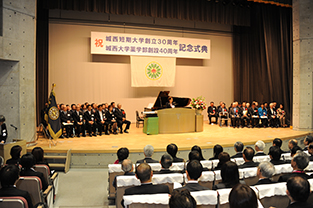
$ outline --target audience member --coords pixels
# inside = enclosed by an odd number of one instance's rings
[[[297,176],[304,177],[302,178],[307,179],[310,177],[304,171],[304,169],[308,166],[309,162],[309,159],[307,154],[302,152],[303,151],[298,151],[300,152],[296,154],[291,161],[291,165],[293,169],[293,171],[292,173],[280,176],[278,182],[286,182],[290,177]]]
[[[229,195],[229,208],[258,208],[258,204],[257,197],[255,191],[251,189],[248,185],[242,184],[237,184],[237,185],[233,187]]]
[[[172,143],[168,145],[167,148],[167,153],[172,156],[173,160],[173,162],[184,162],[184,159],[183,158],[179,158],[176,156],[178,151],[178,148],[176,144]]]
[[[264,153],[265,143],[262,141],[260,140],[256,142],[255,145],[255,150],[256,152],[255,156],[265,156],[266,154]]]
[[[282,140],[278,138],[275,138],[273,141],[273,146],[277,146],[279,149],[281,153],[281,154],[286,153],[289,151],[285,151],[281,150],[282,142]]]
[[[305,179],[301,177],[297,176],[296,176],[288,179],[287,184],[287,188],[286,192],[289,199],[290,199],[290,203],[288,207],[286,208],[312,208],[313,206],[312,204],[308,204],[307,201],[308,198],[310,194],[310,186],[309,182]]]
[[[239,168],[241,168],[256,167],[260,164],[258,162],[254,162],[253,160],[254,154],[255,153],[254,149],[250,147],[246,147],[243,153],[243,158],[245,162],[244,164],[240,165],[239,164]]]
[[[310,144],[308,149],[309,155],[310,153],[309,160],[312,161],[313,161],[313,144]]]
[[[292,158],[296,153],[298,152],[296,151],[302,151],[302,150],[299,146],[295,146],[291,149],[290,153]]]
[[[33,167],[35,164],[35,158],[32,154],[28,153],[24,155],[21,158],[20,164],[22,165],[22,169],[20,175],[23,176],[37,176],[41,181],[43,190],[46,190],[48,186],[48,184],[45,178],[44,177],[43,173],[35,171],[33,168]]]
[[[289,150],[291,150],[293,147],[298,146],[298,141],[294,139],[290,139],[292,140],[289,140],[288,145]]]
[[[127,159],[124,159],[122,163],[121,162],[122,169],[124,173],[124,176],[132,176],[136,174],[133,171],[134,167],[133,169],[133,164],[131,160]],[[116,189],[116,179],[118,176],[119,175],[115,176],[114,180],[113,181],[113,185]]]
[[[184,186],[180,188],[177,189],[181,190],[183,189],[187,189],[191,192],[195,191],[210,190],[208,189],[210,188],[204,187],[198,184],[198,180],[201,176],[202,175],[203,167],[201,163],[197,160],[191,160],[187,165],[186,175],[188,180],[187,184]]]
[[[139,160],[135,163],[158,163],[160,162],[151,158],[154,152],[154,149],[152,145],[146,145],[144,148],[144,152],[145,158],[141,160]]]
[[[198,151],[199,152],[200,160],[205,160],[203,156],[201,148],[198,146],[196,145],[192,147],[191,150],[192,151]]]
[[[18,180],[19,176],[19,168],[15,165],[8,165],[4,167],[3,167],[0,172],[0,178],[1,186],[0,193],[0,197],[4,197],[19,196],[25,198],[27,202],[29,208],[33,208],[32,200],[28,192],[26,191],[20,190],[16,188],[15,183]]]
[[[0,143],[3,143],[1,144],[5,143],[7,138],[8,134],[5,122],[5,117],[2,115],[0,115]]]
[[[222,167],[221,172],[222,182],[215,185],[214,184],[213,190],[221,189],[226,188],[232,188],[239,183],[245,183],[244,181],[240,181],[239,178],[239,174],[238,167],[236,163],[231,161],[227,161]]]
[[[218,157],[221,152],[223,152],[223,147],[220,145],[218,144],[214,146],[213,151],[214,156],[208,160],[213,160],[220,159]]]
[[[237,153],[230,158],[241,158],[243,157],[243,153],[242,153],[244,146],[242,142],[238,141],[234,144],[234,148],[236,152]]]
[[[119,149],[118,148],[117,155],[118,159],[113,163],[116,164],[120,164],[124,161],[123,160],[127,159],[129,155],[129,151],[128,148],[124,147],[123,147]]]
[[[281,157],[281,149],[277,146],[272,146],[271,148],[270,146],[269,152],[270,160],[271,158],[270,162],[274,165],[286,164],[286,161],[280,159]]]
[[[42,164],[48,166],[50,171],[51,171],[50,167],[47,161],[45,161],[44,156],[44,150],[40,147],[35,147],[34,149],[33,147],[32,153],[35,158],[35,164]]]
[[[271,162],[265,161],[259,164],[257,172],[257,177],[258,175],[259,181],[254,185],[269,184],[273,183],[273,182],[270,178],[272,177],[275,172],[275,168],[273,164]]]
[[[20,161],[21,151],[22,151],[22,147],[18,145],[16,145],[12,147],[10,151],[11,158],[6,161],[6,165],[7,164],[19,165]]]
[[[307,135],[309,136],[306,136],[303,142],[305,146],[305,149],[304,147],[303,151],[307,151],[308,150],[308,146],[312,143],[313,143],[313,137],[311,135]]]
[[[161,166],[161,170],[157,172],[154,173],[161,174],[166,174],[173,173],[173,171],[169,169],[172,165],[173,161],[173,159],[169,154],[165,153],[166,154],[162,155],[160,162]]]
[[[215,168],[213,169],[216,170],[221,170],[222,166],[227,162],[230,161],[230,155],[226,152],[221,152],[219,155],[219,162]]]
[[[182,189],[184,190],[174,190],[172,194],[171,193],[171,197],[169,200],[169,207],[172,208],[196,208],[197,206],[197,204],[195,200],[191,195],[189,191],[186,189]]]

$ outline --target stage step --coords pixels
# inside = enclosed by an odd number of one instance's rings
[[[65,159],[68,157],[66,155],[62,156],[64,155],[45,155],[45,159]]]
[[[49,163],[49,166],[53,168],[65,168],[65,164],[61,163]]]
[[[70,167],[71,161],[71,149],[68,150],[63,152],[57,151],[59,152],[55,152],[52,150],[45,151],[45,155],[44,157],[47,162],[48,162],[50,167],[54,169],[60,170],[64,170],[65,173],[67,173]]]

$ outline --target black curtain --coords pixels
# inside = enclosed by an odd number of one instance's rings
[[[284,104],[285,110],[287,114],[287,119],[291,119],[292,113],[292,65],[293,61],[292,54],[292,8],[278,7],[273,5],[257,4],[251,4],[251,27],[242,27],[234,26],[234,38],[233,42],[234,58],[234,99],[240,101],[251,101],[255,100],[259,102],[270,102],[274,101]]]

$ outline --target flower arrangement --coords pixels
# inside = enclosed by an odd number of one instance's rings
[[[192,98],[192,100],[190,105],[194,108],[198,110],[202,110],[206,109],[205,98],[201,96],[200,96],[196,98]]]

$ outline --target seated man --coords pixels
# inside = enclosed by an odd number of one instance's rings
[[[102,105],[100,105],[99,104],[98,109],[95,113],[95,116],[98,129],[99,135],[102,136],[102,132],[105,132],[106,135],[109,135],[108,128],[109,122],[108,122],[104,112],[103,111]]]
[[[86,137],[85,130],[85,121],[84,116],[82,111],[80,111],[81,107],[81,106],[82,105],[78,104],[77,103],[76,110],[74,110],[72,114],[74,122],[74,126],[76,127],[76,136],[79,137],[80,137],[81,132],[82,134],[83,135],[81,136]]]
[[[155,174],[166,174],[173,173],[175,172],[169,169],[172,165],[173,159],[169,154],[165,153],[166,154],[162,155],[160,162],[161,166],[161,170],[160,171],[156,171]]]
[[[96,127],[95,112],[93,110],[91,105],[88,105],[87,110],[84,114],[84,118],[86,122],[86,128],[88,132],[90,137],[94,136],[98,136],[96,134]],[[93,135],[92,133],[93,131]]]
[[[273,146],[277,146],[279,149],[281,153],[281,154],[286,153],[289,151],[285,151],[281,150],[282,142],[282,140],[278,138],[275,138],[273,141]]]
[[[232,106],[229,111],[230,116],[231,120],[231,124],[233,128],[238,127],[239,129],[240,121],[240,113],[241,115],[240,109],[235,102],[232,105]]]
[[[160,162],[151,158],[154,152],[154,149],[152,145],[146,145],[144,148],[144,152],[145,158],[141,160],[139,160],[135,163],[158,163]]]
[[[294,139],[290,139],[292,140],[289,140],[288,145],[289,150],[292,151],[290,150],[296,146],[298,146],[298,141]]]
[[[19,178],[19,168],[15,165],[8,165],[4,167],[3,167],[0,172],[0,180],[2,189],[1,187],[0,192],[0,197],[4,197],[19,196],[25,198],[27,202],[29,208],[33,208],[32,200],[28,192],[26,191],[20,190],[16,188],[15,183]]]
[[[74,137],[73,132],[73,127],[74,129],[73,122],[74,121],[72,116],[71,111],[68,110],[67,106],[63,105],[62,106],[62,111],[60,113],[60,118],[62,126],[62,128],[65,128],[66,130],[66,137],[69,138],[70,136]]]
[[[271,147],[270,147],[269,151],[269,155],[271,160],[270,161],[273,165],[277,165],[286,164],[286,161],[280,159],[281,157],[281,151],[279,147],[277,146],[273,146]]]
[[[186,189],[182,189],[184,190],[174,190],[172,194],[171,193],[171,197],[169,200],[169,208],[196,208],[197,206],[197,204],[195,200],[188,190]]]
[[[260,126],[259,125],[259,118],[258,109],[255,102],[253,102],[251,107],[249,108],[248,109],[249,112],[251,116],[251,124],[252,128]]]
[[[124,176],[132,176],[136,174],[133,171],[134,167],[133,169],[133,164],[131,160],[127,159],[125,159],[121,164],[123,172],[124,172]],[[119,175],[115,176],[114,180],[113,181],[113,185],[116,189],[116,179],[118,176]]]
[[[250,147],[246,147],[243,153],[243,158],[245,162],[244,164],[238,166],[238,168],[245,168],[252,167],[256,167],[260,164],[258,162],[254,162],[253,160],[254,154],[255,153],[254,149]]]
[[[124,132],[125,133],[129,133],[128,131],[130,127],[131,122],[127,120],[126,119],[126,114],[124,110],[120,108],[123,106],[121,104],[117,104],[117,107],[114,113],[115,113],[117,120],[117,124],[119,129],[120,127],[120,133],[123,133],[123,129],[122,125],[125,124],[126,124],[126,126]]]
[[[188,181],[186,185],[180,188],[178,188],[178,190],[187,189],[191,192],[196,191],[209,190],[209,188],[202,186],[198,184],[198,179],[201,177],[203,169],[202,164],[197,160],[193,160],[189,162],[188,161],[187,167],[186,174]]]
[[[230,157],[232,158],[242,158],[243,156],[242,152],[244,147],[243,143],[239,141],[238,141],[234,144],[234,148],[236,152],[236,154],[232,156]]]
[[[255,145],[255,150],[256,152],[255,156],[266,156],[266,155],[263,150],[264,150],[265,146],[265,143],[262,141],[260,140],[256,142]]]
[[[212,102],[214,101],[210,102],[210,105],[207,110],[209,120],[209,124],[210,124],[214,125],[213,124],[211,120],[213,116],[215,118],[215,122],[217,125],[218,115],[217,109],[214,105],[214,102]]]
[[[222,103],[220,108],[218,110],[219,117],[221,118],[220,121],[219,125],[222,126],[222,119],[226,119],[228,118],[228,114],[227,109],[225,106],[225,103]],[[228,120],[225,120],[226,127],[228,124]]]
[[[176,144],[171,143],[171,145],[170,143],[167,147],[167,153],[172,156],[173,160],[173,162],[184,162],[184,159],[183,158],[179,158],[176,156],[178,151],[178,148]]]
[[[259,164],[257,172],[257,177],[258,175],[259,181],[254,185],[269,184],[274,183],[270,178],[272,177],[275,172],[275,168],[273,164],[271,162],[265,161]]]
[[[250,120],[251,116],[249,109],[248,111],[248,104],[246,107],[246,102],[243,102],[242,105],[240,112],[241,114],[240,113],[241,121],[241,126],[243,127],[248,126],[249,128],[250,124]]]
[[[311,208],[313,207],[312,204],[307,203],[307,199],[309,198],[310,192],[310,185],[308,181],[301,177],[297,176],[295,177],[291,177],[287,182],[287,188],[286,192],[289,199],[290,199],[290,203],[288,207],[286,208]]]
[[[200,153],[197,151],[194,150],[192,151],[188,154],[188,160],[189,158],[188,162],[195,160],[199,161],[200,162],[201,160]],[[209,171],[209,169],[205,167],[201,169],[204,171]]]
[[[306,136],[303,142],[305,146],[305,149],[304,147],[303,151],[307,151],[310,144],[313,143],[313,137],[311,135],[307,135],[309,136]]]
[[[305,178],[303,179],[308,179],[311,177],[305,173],[304,170],[308,165],[309,163],[309,159],[306,153],[300,152],[296,154],[291,161],[291,167],[293,168],[293,172],[292,173],[280,176],[278,182],[287,182],[288,179],[294,176],[299,176]]]
[[[10,151],[11,158],[6,161],[6,164],[18,165],[20,164],[20,160],[22,149],[23,148],[19,145],[16,145],[12,147]]]
[[[270,123],[270,126],[273,128],[274,127],[278,128],[276,127],[279,127],[279,122],[280,122],[278,117],[277,114],[276,110],[272,107],[274,107],[274,104],[272,103],[270,103],[270,107],[268,111],[268,115]]]

